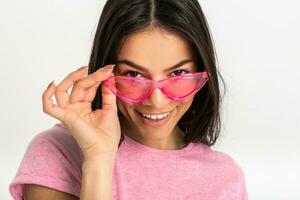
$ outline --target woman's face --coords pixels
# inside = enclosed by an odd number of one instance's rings
[[[151,29],[146,31],[135,33],[125,40],[118,55],[114,75],[123,75],[135,77],[143,77],[154,80],[160,80],[168,77],[186,73],[197,72],[192,52],[187,42],[176,34],[156,29]],[[160,89],[156,88],[146,101],[141,104],[132,105],[117,99],[118,108],[123,115],[120,120],[122,132],[143,143],[157,148],[164,149],[175,145],[179,140],[178,138],[183,136],[181,131],[176,125],[180,119],[192,104],[193,97],[182,102],[177,102],[173,101],[164,95]],[[161,114],[171,112],[166,118],[161,121],[157,122],[144,118],[140,113],[149,114]],[[168,69],[185,60],[190,60],[176,68]],[[139,69],[133,65],[138,65],[145,70]],[[124,62],[125,60],[130,62]]]

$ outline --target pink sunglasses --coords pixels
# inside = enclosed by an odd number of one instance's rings
[[[167,97],[175,101],[183,101],[197,93],[204,85],[208,80],[208,74],[205,70],[204,72],[200,72],[183,74],[176,76],[169,77],[165,79],[157,81],[152,80],[144,78],[137,77],[123,76],[111,76],[103,82],[112,92],[122,100],[130,104],[135,104],[143,102],[150,96],[155,88],[159,88],[163,93]]]

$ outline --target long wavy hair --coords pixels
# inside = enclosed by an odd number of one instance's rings
[[[150,27],[163,29],[171,32],[176,33],[187,41],[192,49],[195,56],[197,71],[208,71],[209,80],[195,96],[191,106],[178,122],[178,126],[185,133],[184,140],[185,143],[202,143],[210,146],[214,144],[219,136],[221,130],[220,109],[222,98],[220,95],[219,82],[219,77],[222,81],[224,86],[224,95],[225,93],[225,86],[224,81],[217,69],[216,62],[217,59],[212,38],[206,18],[197,0],[108,0],[104,6],[98,24],[90,56],[88,74],[92,73],[108,64],[115,63],[122,42],[130,35],[146,29]],[[100,86],[92,103],[92,110],[101,109],[102,105],[101,90]],[[125,138],[121,135],[120,145]],[[118,112],[119,116],[123,113]]]

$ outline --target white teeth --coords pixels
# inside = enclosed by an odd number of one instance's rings
[[[170,112],[167,113],[158,115],[153,115],[143,114],[142,112],[143,117],[153,120],[159,120],[164,118],[168,115],[169,115]]]

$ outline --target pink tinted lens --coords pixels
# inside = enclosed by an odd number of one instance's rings
[[[122,97],[128,98],[133,100],[137,100],[148,93],[151,86],[151,84],[147,83],[146,83],[141,79],[125,77],[120,77],[120,76],[114,78],[116,90],[117,90],[117,94]]]
[[[183,98],[194,92],[199,84],[199,79],[196,78],[192,76],[186,76],[188,77],[183,76],[181,77],[176,77],[168,79],[169,80],[165,83],[163,89],[162,87],[163,92],[167,94],[169,97],[173,97],[174,99]]]

